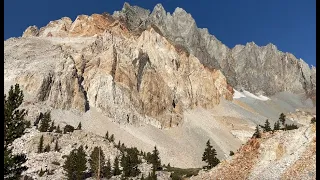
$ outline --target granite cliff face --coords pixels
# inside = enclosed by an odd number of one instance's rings
[[[82,112],[94,107],[121,123],[138,124],[148,123],[160,128],[177,126],[182,122],[182,111],[196,107],[211,108],[218,104],[221,98],[232,100],[233,88],[228,84],[225,77],[219,69],[209,68],[200,63],[199,59],[173,44],[160,34],[152,26],[137,35],[130,32],[130,27],[106,14],[102,15],[95,14],[91,16],[79,15],[73,23],[69,18],[64,18],[51,22],[45,27],[38,29],[32,25],[25,31],[22,38],[13,38],[5,41],[5,75],[7,84],[16,82],[22,85],[25,91],[30,97],[30,101],[37,102],[43,102],[56,109],[76,109]]]
[[[157,27],[162,34],[176,44],[184,46],[188,51],[199,59],[201,63],[210,68],[220,69],[226,77],[228,82],[236,89],[244,89],[254,93],[260,93],[268,95],[272,95],[278,92],[287,91],[294,93],[305,93],[310,97],[315,97],[316,83],[315,78],[316,70],[314,66],[310,68],[303,60],[299,60],[289,53],[284,53],[278,50],[275,45],[271,44],[260,47],[252,43],[248,43],[244,46],[238,45],[231,49],[224,45],[215,37],[209,34],[207,29],[198,28],[195,21],[190,14],[180,8],[176,8],[172,15],[164,10],[161,4],[156,5],[151,13],[147,10],[125,3],[123,9],[114,13],[113,17],[121,20],[126,23],[131,31],[140,31],[152,25]]]

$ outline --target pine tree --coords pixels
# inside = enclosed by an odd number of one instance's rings
[[[81,130],[82,127],[81,122],[80,122],[77,127],[77,130]]]
[[[118,142],[117,148],[120,149],[121,145],[120,140]]]
[[[90,164],[91,170],[96,178],[99,179],[103,173],[102,168],[104,166],[105,160],[104,154],[101,148],[102,147],[95,147],[90,156],[89,162]]]
[[[82,144],[78,149],[73,149],[67,157],[67,158],[63,167],[66,173],[67,178],[70,180],[76,179],[79,180],[84,178],[84,172],[87,169],[86,162],[87,164],[86,155],[83,149],[83,148]]]
[[[114,135],[113,133],[110,137],[110,142],[114,142]]]
[[[150,175],[150,180],[157,180],[157,176],[155,168],[152,168],[152,173]]]
[[[274,131],[279,130],[280,130],[280,122],[278,121],[274,123],[274,130],[273,128]]]
[[[41,177],[44,175],[45,171],[41,170],[43,169],[41,167],[39,174],[40,178]]]
[[[4,97],[4,116],[5,114],[4,121],[4,134],[5,146],[10,144],[16,139],[22,136],[26,127],[26,122],[24,118],[27,114],[27,111],[24,109],[18,109],[18,107],[22,104],[24,95],[23,96],[23,92],[20,89],[18,84],[16,84],[14,90],[12,85],[8,93],[8,99],[5,94]]]
[[[66,125],[64,128],[64,134],[68,133],[69,132],[73,132],[74,131],[74,127],[70,125]]]
[[[114,161],[113,175],[116,176],[121,174],[121,171],[119,167],[119,160],[117,156]]]
[[[234,152],[232,151],[230,151],[229,155],[232,156],[234,155]]]
[[[62,133],[61,129],[60,131],[60,126],[58,125],[56,129],[56,133]]]
[[[56,140],[55,146],[54,150],[57,152],[59,152],[60,149],[58,144],[58,140]]]
[[[48,112],[44,113],[43,117],[40,123],[39,131],[42,132],[47,132],[49,129],[49,125],[51,121],[51,114],[49,110]]]
[[[43,151],[43,134],[40,138],[40,140],[38,148],[38,153],[42,153]]]
[[[126,149],[126,145],[125,147],[124,143],[122,143],[120,149],[120,150],[125,151]]]
[[[285,129],[288,130],[298,129],[298,126],[294,124],[285,124]]]
[[[139,159],[138,155],[139,151],[138,152],[137,148],[128,148],[127,147],[126,152],[122,152],[121,165],[123,168],[123,173],[125,177],[134,177],[140,174],[140,169],[139,171],[138,166],[141,162]]]
[[[155,146],[151,156],[151,162],[153,166],[153,167],[155,170],[159,170],[161,166],[161,161],[159,156],[159,152],[156,147],[157,146]]]
[[[13,156],[11,148],[5,147],[4,150],[4,179],[20,179],[21,175],[22,172],[28,169],[26,168],[28,167],[21,165],[26,162],[26,158],[25,154],[22,154],[14,155]]]
[[[111,166],[110,159],[108,159],[108,160],[105,166],[104,165],[102,172],[103,170],[103,177],[107,178],[108,179],[112,177]]]
[[[205,150],[203,154],[202,161],[205,161],[208,165],[204,167],[210,169],[211,169],[211,168],[216,166],[219,162],[220,163],[219,159],[217,158],[216,157],[217,154],[215,149],[211,146],[210,141],[209,139],[206,144],[206,146]]]
[[[279,117],[279,121],[281,122],[284,127],[285,125],[285,119],[286,117],[282,112]]]
[[[270,126],[270,124],[268,120],[268,118],[265,122],[264,128],[264,132],[268,132],[272,130]]]
[[[50,146],[51,145],[47,144],[44,149],[44,152],[50,152]]]
[[[108,130],[105,136],[106,140],[110,140],[109,139]]]
[[[18,179],[21,177],[21,173],[27,169],[27,167],[22,165],[26,160],[26,156],[23,154],[12,155],[12,147],[9,146],[14,140],[20,137],[24,134],[25,128],[27,127],[27,123],[24,118],[27,114],[27,111],[24,109],[18,109],[21,104],[22,104],[24,96],[23,93],[18,84],[15,84],[15,87],[11,86],[8,93],[8,97],[4,94],[4,179]]]
[[[52,121],[51,125],[48,131],[51,132],[53,132],[56,127],[54,125],[54,121]]]
[[[211,166],[209,165],[209,161],[212,149],[213,148],[210,143],[210,140],[208,140],[206,144],[206,146],[205,150],[203,154],[202,161],[206,162],[208,165],[207,167]]]
[[[255,134],[254,132],[253,137],[257,138],[261,138],[261,135],[260,130],[258,125],[257,125],[255,130]]]

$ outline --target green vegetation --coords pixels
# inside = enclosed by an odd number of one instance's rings
[[[60,131],[60,126],[58,125],[55,132],[58,133],[62,133],[61,129]]]
[[[47,144],[44,149],[43,151],[46,152],[50,152],[50,146],[51,145]]]
[[[121,173],[121,171],[119,167],[119,160],[118,156],[117,156],[114,161],[114,165],[113,172],[112,172],[114,176],[120,175]]]
[[[193,168],[183,169],[174,167],[166,166],[165,169],[165,171],[171,172],[170,178],[171,176],[172,180],[180,180],[186,177],[189,177],[198,175],[198,172],[202,169],[200,168]]]
[[[63,166],[64,169],[66,173],[66,175],[69,180],[77,179],[83,179],[84,177],[84,171],[88,170],[87,169],[86,162],[87,164],[86,154],[83,149],[83,146],[81,146],[77,149],[75,149],[71,151],[69,155],[68,155],[64,165]]]
[[[42,170],[42,167],[39,173],[39,175],[41,178],[44,174],[46,172]]]
[[[91,168],[91,172],[92,172],[96,179],[99,179],[103,173],[103,168],[105,161],[105,157],[103,152],[101,148],[102,147],[95,147],[90,156],[89,163]]]
[[[54,146],[54,151],[59,152],[60,150],[58,143],[58,140],[56,140],[55,147]]]
[[[81,130],[82,126],[81,122],[80,122],[77,127],[77,130]]]
[[[102,169],[103,175],[103,177],[108,178],[108,179],[112,177],[111,165],[110,160],[109,158],[105,166],[104,165]]]
[[[279,120],[282,124],[282,126],[285,126],[285,120],[286,116],[282,113],[281,112],[279,119]]]
[[[56,126],[54,126],[54,121],[52,121],[51,125],[48,131],[51,132],[53,132],[56,128]]]
[[[65,134],[69,132],[73,132],[75,130],[73,126],[70,125],[66,125],[64,128],[64,134]]]
[[[229,155],[232,156],[234,155],[234,152],[232,151],[230,151]]]
[[[38,153],[42,153],[43,151],[43,134],[40,138],[38,149]]]
[[[202,161],[204,161],[209,165],[205,166],[204,167],[204,168],[209,169],[210,169],[220,163],[220,160],[215,156],[217,155],[216,151],[210,144],[210,140],[208,140],[206,144],[207,148],[206,146],[204,153],[203,154]]]
[[[139,171],[138,166],[141,162],[141,161],[138,157],[139,152],[137,148],[127,148],[122,152],[121,165],[123,168],[123,172],[125,177],[134,177],[140,174],[140,169]]]
[[[291,130],[298,129],[298,126],[294,124],[285,124],[285,130]]]
[[[273,131],[280,130],[280,122],[278,121],[274,123],[274,127]]]
[[[51,125],[49,125],[51,121],[51,112],[49,111],[45,113],[43,114],[45,115],[43,115],[41,120],[40,123],[39,131],[42,132],[46,132],[48,131],[50,127],[49,126]]]
[[[263,132],[267,132],[272,131],[270,124],[268,120],[268,119],[265,121],[265,125],[260,127],[264,128],[263,129]]]
[[[109,139],[110,142],[114,142],[115,138],[114,140],[114,134],[112,134]]]
[[[260,130],[258,125],[257,124],[255,131],[255,133],[253,135],[254,138],[261,138],[261,135]]]
[[[56,161],[53,161],[52,164],[59,166],[60,166],[60,163]]]
[[[27,167],[21,165],[26,162],[26,156],[23,154],[12,155],[12,147],[9,147],[15,139],[19,138],[23,135],[25,130],[30,124],[24,119],[28,112],[24,109],[18,109],[21,104],[22,104],[24,96],[23,93],[18,84],[15,84],[15,87],[11,86],[8,93],[8,97],[4,94],[4,179],[19,179],[23,171],[27,170]]]

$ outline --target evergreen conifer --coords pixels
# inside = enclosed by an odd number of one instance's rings
[[[279,121],[281,122],[284,127],[285,125],[285,119],[286,117],[282,112],[279,117]]]
[[[121,171],[119,167],[119,160],[117,156],[114,161],[113,175],[116,176],[121,174]]]
[[[103,168],[105,161],[104,153],[103,152],[101,148],[102,147],[95,147],[90,156],[89,162],[90,164],[91,170],[96,178],[97,179],[99,179],[103,173]]]
[[[46,152],[50,152],[50,146],[51,145],[47,144],[44,149],[43,151]]]
[[[261,135],[260,130],[258,125],[257,125],[255,130],[255,134],[254,132],[253,137],[257,138],[261,138]]]
[[[43,134],[40,138],[38,149],[38,153],[42,153],[43,151]]]
[[[39,131],[42,132],[47,132],[49,130],[49,126],[51,125],[49,125],[51,121],[51,114],[49,110],[48,112],[44,113],[43,117],[40,122],[40,124]]]
[[[57,139],[55,145],[54,150],[57,152],[59,152],[60,149],[58,144],[58,140]]]
[[[272,130],[270,126],[270,124],[268,120],[268,118],[265,122],[264,129],[263,127],[264,131],[264,132],[268,132]]]
[[[23,154],[12,155],[12,147],[9,147],[15,139],[21,137],[24,133],[26,126],[27,128],[27,123],[24,118],[27,114],[27,111],[24,109],[17,109],[22,104],[24,96],[23,93],[18,84],[15,84],[15,87],[11,86],[8,93],[8,97],[4,94],[4,179],[18,179],[21,177],[21,173],[27,169],[27,167],[22,165],[26,160],[26,156]]]
[[[87,164],[86,155],[83,149],[83,148],[82,144],[78,149],[73,149],[67,157],[67,158],[63,167],[66,173],[66,175],[69,180],[78,179],[83,179],[84,177],[84,172],[87,169],[86,162]]]
[[[108,179],[112,177],[111,166],[110,160],[109,158],[106,164],[103,168],[103,177],[107,178]]]
[[[81,122],[80,121],[77,127],[77,130],[81,130],[82,126]]]

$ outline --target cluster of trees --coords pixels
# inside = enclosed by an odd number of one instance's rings
[[[18,154],[16,155],[12,154],[12,149],[11,145],[14,140],[21,137],[24,133],[25,129],[30,126],[30,122],[24,119],[28,112],[24,109],[19,108],[23,101],[24,95],[18,84],[14,85],[16,86],[11,86],[8,93],[8,97],[4,94],[4,179],[19,179],[23,171],[27,170],[27,167],[21,165],[26,162],[26,156],[23,154]]]
[[[43,145],[44,139],[43,134],[40,138],[40,139],[38,147],[38,153],[49,152],[51,149],[49,144],[47,144],[44,148]],[[55,147],[54,146],[54,151],[55,151],[59,152],[60,150],[59,143],[58,145],[58,140],[56,140]]]
[[[36,120],[34,124],[40,132],[51,132],[62,133],[61,129],[60,131],[60,126],[55,126],[54,121],[51,120],[51,113],[52,112],[48,111],[43,114],[41,111],[40,113]],[[63,130],[63,133],[73,132],[75,129],[74,127],[70,125],[66,125]],[[76,129],[79,130],[81,130],[82,126],[80,121]],[[38,128],[38,124],[40,123],[40,125]],[[51,126],[50,124],[51,122]]]
[[[274,123],[274,126],[272,130],[269,120],[268,122],[268,119],[266,120],[264,126],[260,125],[257,125],[255,130],[255,134],[254,132],[253,137],[257,138],[261,138],[261,133],[259,127],[260,126],[263,130],[263,132],[268,132],[272,131],[273,132],[279,130],[290,130],[297,129],[298,127],[297,125],[293,124],[287,124],[285,123],[286,119],[286,116],[282,113],[281,113],[278,121]]]
[[[86,155],[82,145],[77,149],[72,150],[68,156],[63,167],[66,173],[66,177],[69,179],[81,179],[85,177],[89,177],[93,176],[98,179],[103,178],[109,179],[113,176],[121,175],[121,179],[125,179],[129,177],[136,177],[141,173],[137,166],[142,162],[142,158],[145,158],[148,162],[152,164],[152,172],[145,178],[142,175],[141,179],[146,179],[152,180],[157,178],[155,171],[157,170],[161,170],[161,161],[159,156],[159,152],[155,146],[151,154],[149,151],[147,154],[141,150],[140,152],[136,147],[127,148],[124,144],[119,141],[116,146],[113,133],[109,138],[108,131],[106,134],[106,139],[110,142],[114,143],[115,147],[119,149],[121,153],[120,155],[115,157],[113,164],[111,165],[110,159],[106,159],[101,147],[95,147],[92,152],[88,161],[90,166],[89,172],[86,173],[88,167],[86,166],[87,162]]]
[[[217,155],[216,150],[211,146],[210,141],[209,139],[206,144],[206,147],[202,157],[202,161],[206,162],[207,164],[208,165],[203,167],[206,169],[210,169],[214,167],[220,163],[220,160],[216,157]]]

